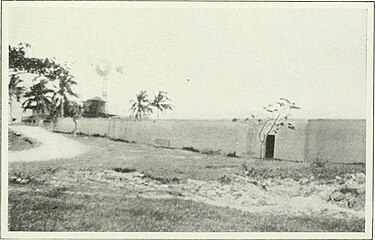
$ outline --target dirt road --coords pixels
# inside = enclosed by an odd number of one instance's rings
[[[38,141],[41,143],[38,147],[26,150],[20,151],[9,151],[9,156],[8,158],[10,162],[21,161],[43,161],[57,159],[67,158],[71,158],[79,155],[87,151],[89,147],[83,144],[58,134],[50,132],[40,127],[26,126],[11,126],[10,129],[21,134]]]

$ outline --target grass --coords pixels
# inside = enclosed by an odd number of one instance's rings
[[[203,203],[198,203],[187,200],[171,199],[157,199],[129,198],[126,194],[108,189],[103,189],[94,196],[88,196],[66,192],[73,189],[51,188],[41,191],[17,191],[19,186],[15,186],[16,190],[10,192],[9,200],[10,204],[10,231],[83,231],[114,231],[148,232],[167,231],[182,232],[199,231],[222,232],[226,231],[247,232],[260,231],[275,232],[286,231],[290,232],[301,231],[313,232],[320,231],[363,231],[364,220],[338,220],[314,215],[293,217],[286,215],[260,214],[242,212],[228,208],[210,206]],[[34,195],[30,199],[30,194]]]
[[[133,196],[131,191],[125,186],[113,188],[103,183],[98,183],[80,179],[69,179],[69,185],[59,186],[52,184],[58,173],[64,171],[71,172],[83,170],[101,171],[106,170],[114,170],[118,172],[142,172],[145,177],[164,183],[181,183],[188,179],[205,180],[218,180],[222,182],[230,182],[228,176],[246,171],[256,177],[284,177],[299,178],[313,176],[320,176],[324,179],[334,178],[338,174],[356,171],[364,171],[364,166],[360,165],[347,166],[326,164],[323,168],[312,168],[310,164],[276,161],[260,161],[253,159],[229,157],[218,155],[209,155],[182,150],[159,148],[110,140],[105,138],[78,136],[75,140],[91,146],[91,151],[75,158],[41,162],[14,162],[9,164],[10,175],[32,176],[34,180],[27,184],[10,183],[9,189],[10,231],[180,231],[292,231],[364,231],[364,219],[332,219],[318,215],[289,216],[283,215],[248,213],[228,208],[220,207],[179,199],[150,199]]]
[[[8,149],[11,151],[20,151],[30,149],[38,146],[40,144],[36,140],[25,137],[12,131],[8,131]]]

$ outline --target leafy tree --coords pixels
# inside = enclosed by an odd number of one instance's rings
[[[270,104],[264,107],[266,115],[257,116],[253,114],[252,117],[258,125],[259,129],[258,134],[260,144],[259,157],[261,161],[263,158],[263,153],[264,145],[268,136],[272,133],[277,134],[280,128],[286,127],[291,130],[295,129],[294,125],[289,121],[289,117],[291,116],[290,112],[294,110],[301,109],[294,103],[285,98],[281,98],[273,104]]]
[[[43,59],[30,57],[26,56],[27,49],[31,47],[31,45],[27,43],[21,43],[15,47],[9,46],[9,70],[11,76],[20,78],[20,75],[25,74],[30,74],[34,75],[34,83],[39,78],[43,79],[38,84],[39,84],[37,88],[33,88],[33,91],[46,86],[46,80],[51,81],[59,80],[58,88],[53,97],[52,102],[49,96],[44,98],[49,101],[48,105],[49,105],[48,109],[56,108],[50,105],[55,105],[60,106],[61,116],[64,116],[64,103],[68,101],[67,95],[71,95],[77,97],[77,94],[72,91],[71,86],[77,84],[73,79],[74,77],[70,74],[69,69],[65,63],[65,67],[57,63],[52,59],[47,58]],[[32,106],[26,103],[25,107],[29,108]],[[31,97],[34,93],[28,93]],[[49,93],[52,91],[48,91],[45,93]],[[11,96],[11,89],[9,89],[10,93]],[[47,111],[47,108],[42,108]],[[57,114],[59,112],[53,111]],[[41,111],[42,109],[37,110]]]
[[[155,95],[153,100],[150,105],[153,107],[155,107],[157,110],[157,118],[159,118],[159,111],[162,112],[166,110],[172,110],[172,105],[165,102],[170,101],[171,101],[168,97],[166,91],[159,91],[157,95]]]
[[[59,84],[57,88],[57,91],[54,92],[53,100],[55,105],[60,108],[60,116],[63,117],[65,116],[64,112],[65,108],[64,103],[68,104],[69,106],[69,102],[68,95],[76,97],[78,97],[78,96],[72,89],[72,85],[76,85],[78,83],[71,78],[72,77],[66,76],[61,76],[59,80]]]
[[[27,98],[23,103],[22,106],[25,112],[28,108],[29,109],[33,110],[33,113],[35,113],[40,116],[44,116],[49,114],[51,109],[52,109],[53,105],[51,100],[52,96],[49,95],[53,93],[53,90],[50,89],[46,87],[47,81],[45,80],[41,80],[40,82],[32,86],[29,91],[24,94],[24,97]]]
[[[136,100],[131,100],[130,102],[132,105],[130,109],[129,109],[132,113],[135,119],[142,119],[142,116],[147,115],[148,115],[153,112],[152,111],[151,104],[148,98],[147,92],[144,90],[145,91],[141,91],[137,94],[136,95]]]

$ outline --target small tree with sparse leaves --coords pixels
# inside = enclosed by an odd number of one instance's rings
[[[296,110],[301,108],[294,103],[285,98],[281,98],[274,104],[270,104],[264,107],[266,114],[260,115],[253,114],[251,116],[255,121],[252,122],[257,124],[259,128],[258,135],[260,144],[259,155],[260,160],[264,159],[263,158],[263,153],[264,145],[268,136],[271,134],[277,134],[280,129],[285,127],[291,130],[295,129],[294,125],[288,120],[291,115],[291,111]]]

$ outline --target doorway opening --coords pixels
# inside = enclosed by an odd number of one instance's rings
[[[268,135],[266,139],[266,146],[265,157],[266,159],[270,159],[274,158],[274,151],[275,139],[275,135]]]

